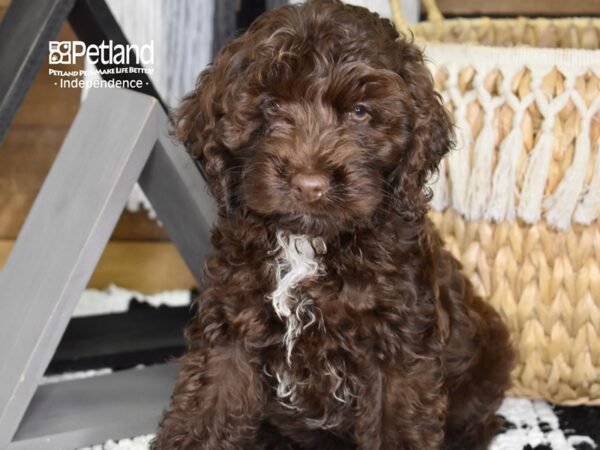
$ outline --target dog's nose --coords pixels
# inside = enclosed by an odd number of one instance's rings
[[[329,186],[329,181],[324,175],[316,174],[298,173],[293,176],[291,180],[292,188],[302,196],[306,201],[313,202],[320,199],[326,192]]]

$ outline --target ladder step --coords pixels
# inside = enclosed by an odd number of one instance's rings
[[[49,366],[45,374],[50,375],[68,372],[107,368],[118,370],[134,367],[138,365],[150,365],[163,363],[182,354],[185,347],[183,332],[185,326],[192,317],[191,307],[175,307],[161,306],[157,308],[134,300],[127,312],[75,318],[71,319]]]
[[[115,440],[154,433],[163,410],[168,404],[177,374],[178,366],[174,363],[138,369],[132,369],[84,379],[40,385],[31,402],[12,442],[6,450],[52,450],[77,448],[104,442],[110,439]]]

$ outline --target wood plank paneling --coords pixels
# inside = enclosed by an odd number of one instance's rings
[[[14,239],[23,223],[28,212],[55,157],[57,150],[65,136],[66,129],[59,127],[13,127],[7,135],[0,149],[0,239]]]
[[[6,11],[11,2],[11,0],[0,0],[0,20],[3,18]]]
[[[111,241],[102,256],[89,284],[89,287],[102,289],[112,283],[125,288],[137,290],[146,293],[152,293],[175,289],[189,289],[196,285],[193,277],[173,244],[166,242],[135,242]]]
[[[39,69],[36,77],[28,92],[22,105],[13,120],[11,128],[27,126],[62,127],[69,127],[79,108],[80,96],[80,90],[62,88],[55,84],[59,80],[48,73],[50,68],[46,57]],[[61,29],[56,39],[63,41],[78,40],[69,24],[65,23]],[[78,70],[83,69],[83,62],[75,64],[68,64],[60,65],[60,70]]]
[[[54,85],[55,79],[49,75],[49,66],[46,61],[40,68],[35,79],[0,146],[0,239],[14,239],[18,232],[69,128],[79,108],[80,90],[62,89]],[[61,30],[58,39],[63,40],[75,39],[74,33],[67,24]],[[83,66],[64,66],[70,69],[78,69]]]
[[[164,228],[159,225],[156,221],[150,218],[145,211],[141,211],[134,213],[124,211],[112,235],[111,239],[116,240],[145,240],[168,241],[169,238]]]
[[[0,269],[1,271],[3,267],[13,246],[14,246],[14,241],[10,240],[0,240]]]
[[[192,288],[197,284],[173,244],[166,242],[138,241],[134,242],[122,241],[111,241],[106,248],[93,274],[88,287],[92,288],[103,289],[110,284],[115,284],[124,288],[136,290],[146,294],[150,294],[167,290]],[[0,270],[1,270],[14,244],[12,240],[0,240]]]

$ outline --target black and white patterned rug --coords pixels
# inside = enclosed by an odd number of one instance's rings
[[[598,448],[600,444],[600,407],[565,407],[552,405],[542,400],[531,401],[525,399],[507,398],[497,413],[504,419],[504,427],[491,445],[490,450],[590,450]],[[148,297],[141,294],[112,286],[105,291],[88,290],[83,296],[75,312],[73,317],[86,317],[110,313],[122,313],[128,310],[133,300],[155,307],[178,307],[190,305],[190,292],[186,291],[167,292]],[[145,435],[117,441],[112,441],[85,448],[85,450],[146,450],[153,435]],[[55,375],[45,377],[45,382],[55,382],[65,379],[101,375],[111,371],[111,369],[98,370]]]
[[[575,408],[554,407],[543,401],[532,401],[520,399],[507,398],[498,413],[506,419],[506,424],[504,428],[491,445],[490,450],[589,450],[597,448],[596,442],[600,442],[600,408],[579,407]],[[148,435],[117,441],[113,441],[79,450],[146,450],[153,435]]]

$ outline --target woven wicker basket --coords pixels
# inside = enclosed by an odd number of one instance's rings
[[[453,114],[457,130],[457,148],[443,161],[439,176],[430,183],[434,192],[432,217],[452,253],[459,258],[478,291],[505,317],[518,353],[511,394],[569,404],[579,403],[600,404],[600,199],[600,19],[443,19],[433,0],[425,0],[429,21],[410,26],[416,43],[424,48],[436,85]],[[391,0],[397,27],[406,31],[398,0]]]

